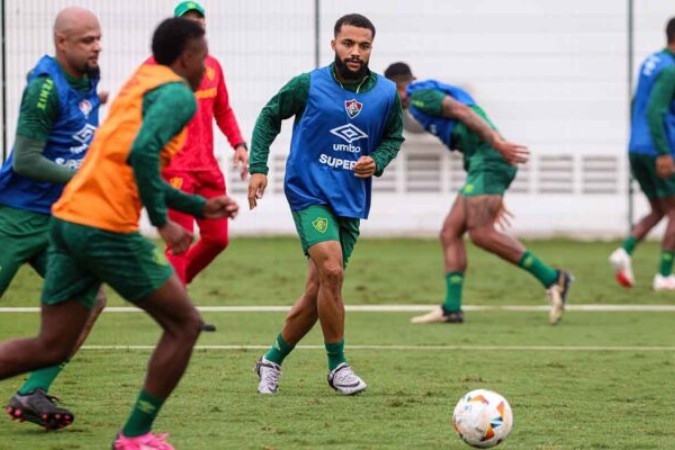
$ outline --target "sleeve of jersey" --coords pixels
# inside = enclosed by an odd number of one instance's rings
[[[160,153],[167,143],[184,128],[194,115],[197,105],[193,93],[182,83],[177,82],[163,85],[156,89],[145,94],[143,105],[143,124],[132,146],[128,161],[133,170],[141,201],[147,210],[150,221],[155,228],[164,225],[167,221],[167,206],[195,215],[200,216],[205,202],[204,198],[197,196],[182,196],[175,193],[173,188],[163,181],[160,175]]]
[[[269,169],[267,164],[269,156],[270,146],[280,132],[282,121],[295,115],[299,121],[308,100],[310,80],[309,74],[305,73],[294,78],[290,81],[265,105],[257,119],[254,127],[250,152],[250,173],[258,173],[267,174]]]
[[[230,145],[234,148],[245,142],[242,135],[233,110],[230,105],[229,97],[222,69],[218,64],[217,69],[219,72],[219,82],[217,88],[217,93],[214,108],[214,114],[217,125],[226,136]]]
[[[667,125],[665,121],[671,103],[675,97],[675,68],[671,67],[663,71],[656,80],[650,95],[647,112],[647,117],[648,123],[655,147],[660,155],[668,155],[675,150],[670,148],[667,135]]]
[[[375,176],[381,176],[388,165],[397,155],[404,140],[402,133],[403,129],[402,106],[398,95],[396,95],[394,104],[387,119],[382,140],[380,144],[370,156],[374,159],[376,166]]]
[[[18,174],[34,180],[63,184],[68,182],[75,172],[44,157],[43,153],[53,126],[58,118],[59,102],[56,87],[51,78],[45,76],[36,78],[30,82],[24,91],[22,98],[12,161],[14,171]]]
[[[413,92],[410,99],[410,103],[418,110],[425,114],[438,117],[442,116],[442,103],[447,94],[439,90],[433,89],[423,89]]]

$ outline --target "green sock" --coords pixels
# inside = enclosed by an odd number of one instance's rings
[[[545,288],[548,288],[556,282],[558,277],[557,271],[544,263],[528,251],[525,252],[518,263],[518,266],[529,272],[539,280]]]
[[[277,364],[281,365],[286,356],[291,353],[294,347],[286,342],[283,338],[281,333],[279,333],[274,343],[267,352],[264,357],[269,361],[273,362]]]
[[[126,437],[135,437],[143,435],[151,431],[152,425],[160,410],[165,400],[153,396],[142,389],[132,411],[122,430],[122,434]]]
[[[326,342],[324,343],[326,350],[328,358],[328,365],[329,371],[333,370],[341,364],[346,362],[344,354],[344,339],[340,341],[335,343],[330,343]]]
[[[53,366],[32,372],[22,387],[18,391],[19,395],[26,395],[31,393],[40,388],[47,392],[51,385],[65,366],[68,361],[64,361],[63,363]]]
[[[638,243],[638,239],[633,236],[629,236],[629,237],[625,239],[625,240],[621,246],[629,255],[632,255]]]
[[[453,272],[449,272],[445,275],[446,285],[446,295],[443,307],[444,311],[448,313],[453,312],[459,312],[461,309],[463,284],[464,278],[464,272],[454,271]]]
[[[660,255],[660,260],[659,273],[663,276],[668,276],[672,274],[673,260],[674,255],[675,257],[675,252],[662,249]]]

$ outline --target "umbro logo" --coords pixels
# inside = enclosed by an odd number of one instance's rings
[[[368,135],[360,129],[350,123],[348,124],[331,129],[329,132],[339,137],[345,141],[350,144],[361,139],[368,138]]]

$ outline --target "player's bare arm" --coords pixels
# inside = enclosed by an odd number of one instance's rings
[[[656,168],[657,176],[663,179],[666,179],[672,176],[675,170],[673,159],[670,154],[665,154],[657,157],[656,162]]]
[[[499,152],[509,163],[514,165],[526,163],[529,159],[529,150],[524,146],[507,141],[482,118],[466,105],[447,95],[442,102],[442,113],[444,117],[458,120],[463,123]]]

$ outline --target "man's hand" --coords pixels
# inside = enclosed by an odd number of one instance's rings
[[[492,145],[505,158],[507,162],[513,165],[528,163],[529,158],[529,151],[527,147],[509,142],[500,137],[499,136]]]
[[[259,173],[253,173],[250,178],[248,190],[248,195],[249,207],[252,211],[257,205],[257,200],[262,199],[265,190],[267,185],[267,176],[263,174]]]
[[[373,158],[369,156],[361,156],[356,163],[353,168],[356,177],[361,178],[368,178],[374,175],[376,168],[376,164]]]
[[[248,174],[249,161],[249,157],[247,148],[244,144],[240,144],[235,148],[234,155],[234,165],[239,168],[241,180],[245,180]]]
[[[672,176],[674,171],[674,165],[672,156],[668,154],[669,155],[661,155],[657,157],[656,162],[656,170],[658,178],[666,179]]]
[[[495,227],[502,231],[506,231],[511,226],[511,222],[514,217],[512,213],[507,209],[502,198],[499,210],[495,218],[494,223]]]
[[[193,234],[175,222],[169,220],[162,226],[157,228],[158,231],[161,237],[164,241],[170,247],[173,254],[182,254],[189,248],[194,238]]]
[[[99,91],[98,94],[100,101],[101,105],[105,105],[107,102],[109,98],[109,91]]]
[[[203,208],[203,216],[208,219],[216,219],[226,217],[233,219],[238,213],[239,207],[235,200],[226,195],[209,198]]]

